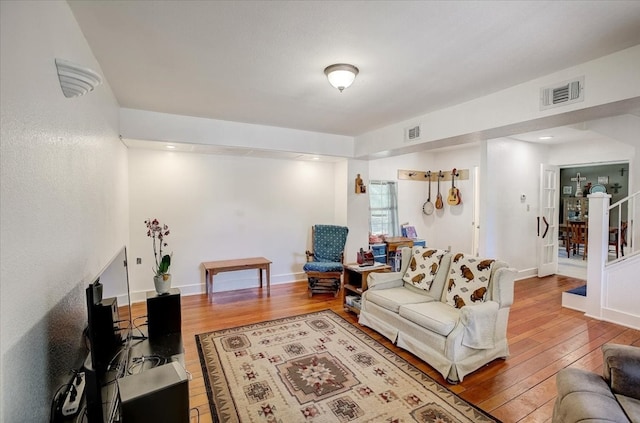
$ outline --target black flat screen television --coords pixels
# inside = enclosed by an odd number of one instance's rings
[[[86,385],[86,415],[90,423],[113,422],[118,411],[117,379],[125,375],[131,336],[132,323],[126,247],[123,247],[86,289],[87,309],[87,338],[90,351],[84,366],[87,374]]]

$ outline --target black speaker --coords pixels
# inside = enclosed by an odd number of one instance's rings
[[[90,329],[89,327],[92,353],[95,360],[93,364],[95,369],[99,372],[105,370],[115,354],[122,345],[122,338],[119,332],[118,319],[118,307],[116,298],[107,298],[98,303],[93,305],[91,310]]]
[[[147,291],[147,305],[148,333],[150,341],[157,339],[166,335],[181,333],[181,311],[180,290],[176,288],[171,288],[167,294],[160,295],[153,291]]]
[[[145,370],[140,373],[118,379],[118,386],[121,410],[121,423],[155,423],[160,422],[189,423],[189,403],[188,380],[186,373],[182,365],[174,361],[168,364]]]

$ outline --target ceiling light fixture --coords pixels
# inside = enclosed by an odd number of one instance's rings
[[[539,140],[549,140],[553,138],[553,136],[541,136],[540,135]]]
[[[346,88],[348,88],[354,81],[359,72],[358,68],[349,64],[334,64],[325,68],[324,72],[328,79],[331,85],[338,89],[341,93]]]
[[[174,149],[177,148],[173,145],[166,145],[166,148],[169,149]]]

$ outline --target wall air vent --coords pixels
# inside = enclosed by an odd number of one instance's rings
[[[421,137],[421,129],[420,125],[418,125],[405,129],[405,141],[410,141],[419,140]]]
[[[540,110],[545,110],[550,108],[562,106],[583,101],[584,99],[584,76],[582,76],[577,78],[542,88],[540,91]]]

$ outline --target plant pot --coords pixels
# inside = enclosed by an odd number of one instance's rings
[[[154,276],[154,283],[156,292],[160,295],[167,294],[171,287],[171,274],[165,274],[158,276]]]

